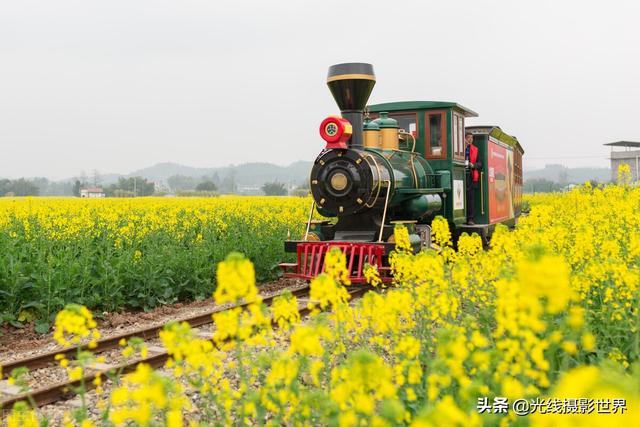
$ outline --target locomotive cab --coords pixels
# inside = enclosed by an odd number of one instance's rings
[[[426,101],[409,101],[378,104],[368,106],[368,110],[371,117],[377,117],[383,112],[388,112],[388,116],[398,120],[410,129],[415,129],[416,149],[421,155],[432,167],[445,194],[442,210],[439,214],[447,218],[455,226],[463,226],[466,221],[466,187],[465,158],[464,149],[465,119],[469,117],[478,117],[477,113],[454,102]]]
[[[523,178],[522,173],[522,158],[524,151],[517,138],[506,133],[497,126],[472,126],[465,130],[473,134],[474,143],[478,148],[479,157],[484,167],[480,174],[479,185],[479,196],[475,200],[475,223],[485,226],[490,234],[493,230],[496,224],[501,223],[511,227],[515,226],[521,210]]]

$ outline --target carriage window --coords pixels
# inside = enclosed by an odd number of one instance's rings
[[[394,119],[398,121],[399,128],[404,130],[412,134],[416,138],[418,137],[417,132],[417,118],[416,114],[412,113],[410,114],[390,114],[389,116]]]

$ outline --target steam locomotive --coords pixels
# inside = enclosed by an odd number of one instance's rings
[[[329,116],[320,123],[320,134],[326,145],[314,162],[310,175],[310,186],[313,202],[302,240],[285,240],[285,251],[297,253],[296,262],[280,264],[286,277],[311,279],[323,271],[324,256],[331,247],[338,247],[346,253],[352,283],[364,282],[363,268],[366,263],[377,266],[384,276],[388,270],[387,257],[394,247],[394,226],[401,222],[408,228],[414,252],[431,245],[431,221],[439,215],[448,219],[454,238],[465,232],[479,234],[486,243],[497,223],[514,226],[520,214],[522,189],[522,147],[516,138],[505,133],[497,126],[465,127],[465,118],[478,116],[475,112],[453,102],[411,101],[366,105],[376,81],[372,65],[365,63],[345,63],[330,66],[326,82],[341,112],[341,116]],[[464,139],[467,132],[472,133],[481,167],[474,203],[474,224],[467,224],[465,145]],[[320,216],[334,220],[311,220],[316,209]]]

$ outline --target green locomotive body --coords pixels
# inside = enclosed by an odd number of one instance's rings
[[[334,246],[341,248],[347,255],[353,282],[365,281],[361,269],[367,263],[386,270],[386,257],[394,247],[393,234],[395,224],[400,222],[407,224],[415,251],[430,245],[430,223],[437,215],[447,218],[455,238],[463,232],[477,233],[486,241],[498,223],[514,226],[520,213],[522,186],[522,148],[517,139],[492,126],[465,127],[465,118],[478,116],[475,112],[453,102],[420,101],[394,102],[365,106],[375,82],[372,65],[359,63],[336,64],[330,68],[327,83],[342,113],[342,117],[330,116],[321,123],[320,132],[327,145],[316,159],[310,175],[310,187],[314,201],[303,241],[285,241],[285,250],[297,253],[297,263],[282,264],[286,276],[310,279],[322,271],[325,252]],[[465,133],[471,133],[477,150],[477,178],[473,181],[474,218],[468,217],[467,186],[470,176],[465,150]],[[319,214],[336,220],[311,221],[315,209]]]

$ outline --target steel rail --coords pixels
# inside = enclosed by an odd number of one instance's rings
[[[105,376],[109,373],[116,372],[123,374],[135,371],[138,365],[143,363],[149,365],[155,369],[162,367],[171,356],[165,351],[152,354],[145,358],[123,363],[105,370],[101,370],[85,375],[82,379],[71,381],[65,381],[53,384],[37,390],[21,394],[5,400],[0,401],[0,408],[8,408],[19,401],[31,402],[40,407],[65,399],[70,398],[76,394],[74,390],[81,386],[84,383],[85,392],[95,388],[93,381],[98,375]],[[373,288],[366,286],[351,286],[348,290],[351,299],[359,298]],[[301,317],[309,314],[311,310],[307,304],[298,306],[298,311]],[[276,321],[272,318],[272,327],[276,329],[278,328]],[[235,307],[249,305],[244,304],[228,308],[227,310]],[[275,295],[269,300],[271,301],[278,295]]]
[[[160,331],[165,327],[166,323],[161,324],[116,335],[100,340],[96,342],[97,346],[93,349],[89,349],[86,344],[42,353],[33,356],[4,363],[0,363],[3,378],[9,377],[13,369],[24,367],[30,370],[40,369],[52,365],[56,363],[56,355],[60,354],[64,355],[66,359],[73,359],[77,355],[79,351],[85,350],[90,351],[95,354],[101,353],[118,348],[120,340],[124,339],[127,340],[134,337],[150,340],[158,337]],[[213,323],[212,315],[219,312],[239,307],[243,308],[250,304],[249,302],[226,307],[218,307],[205,313],[174,320],[177,322],[186,322],[192,327],[199,327],[208,324]],[[298,297],[306,295],[310,289],[308,283],[306,286],[290,291],[294,296]],[[285,291],[264,297],[262,301],[270,305],[273,299],[283,294]]]

